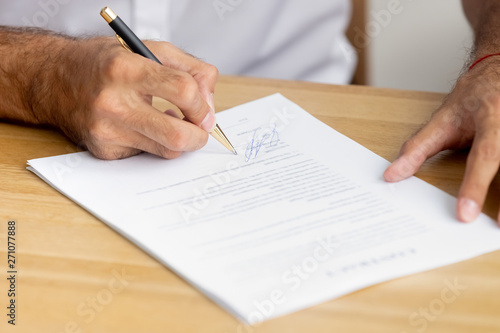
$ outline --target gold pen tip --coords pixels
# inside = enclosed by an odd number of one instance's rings
[[[100,13],[103,18],[105,19],[108,24],[115,20],[117,16],[109,7],[104,7],[101,11]]]
[[[216,125],[213,131],[209,133],[214,138],[223,145],[230,151],[234,153],[233,154],[237,155],[237,153],[233,146],[229,141],[218,125],[216,123]]]

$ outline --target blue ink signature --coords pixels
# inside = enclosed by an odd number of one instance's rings
[[[257,156],[262,146],[268,144],[269,147],[273,147],[277,146],[278,142],[280,141],[278,132],[276,128],[276,123],[271,132],[265,133],[258,140],[257,136],[257,132],[262,128],[258,128],[254,131],[252,140],[250,142],[247,146],[245,153],[245,161],[247,162],[251,159],[255,159]]]

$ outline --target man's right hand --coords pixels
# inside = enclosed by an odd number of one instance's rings
[[[104,159],[115,159],[127,157],[145,151],[167,158],[176,158],[184,151],[198,150],[206,144],[208,135],[215,125],[213,94],[218,75],[218,69],[187,54],[167,42],[146,42],[147,45],[164,65],[155,62],[124,50],[116,39],[107,37],[81,40],[23,30],[0,29],[0,41],[0,54],[9,58],[0,68],[8,75],[1,80],[2,86],[9,88],[1,92],[0,117],[13,119],[38,124],[48,124],[58,127],[77,144],[86,148],[97,157]],[[184,120],[178,118],[173,111],[161,112],[152,107],[152,96],[160,97],[177,106],[185,116]]]

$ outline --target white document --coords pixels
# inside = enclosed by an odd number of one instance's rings
[[[30,170],[156,258],[241,320],[252,324],[311,306],[379,282],[463,260],[500,248],[500,230],[490,218],[482,214],[474,224],[463,224],[457,221],[454,214],[456,199],[415,177],[396,184],[385,183],[381,174],[390,163],[324,124],[281,95],[277,94],[218,113],[218,122],[239,153],[236,157],[211,138],[207,146],[200,151],[185,154],[176,160],[166,160],[146,153],[116,162],[99,160],[84,152],[28,161]]]

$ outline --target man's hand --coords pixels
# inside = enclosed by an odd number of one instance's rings
[[[458,195],[457,216],[460,221],[467,222],[475,220],[482,209],[489,186],[500,166],[500,56],[487,58],[460,77],[451,93],[425,126],[403,145],[398,158],[385,170],[384,177],[388,182],[396,182],[412,176],[428,158],[445,149],[471,147],[467,160],[464,178]],[[478,1],[472,0],[462,0],[468,18],[476,34],[476,48],[473,53],[474,61],[486,55],[500,52],[500,37],[499,33],[500,19],[500,3],[493,0]]]
[[[0,67],[6,75],[0,80],[3,90],[0,94],[0,117],[38,124],[48,124],[58,127],[78,145],[88,148],[95,156],[105,159],[123,158],[145,151],[167,158],[176,158],[184,151],[197,150],[206,144],[209,132],[215,125],[213,93],[218,76],[217,69],[183,52],[171,44],[163,42],[147,42],[148,46],[164,65],[155,62],[127,51],[113,38],[74,39],[45,32],[10,29],[0,30],[0,37],[4,37],[0,43],[0,54],[4,60]],[[179,119],[174,112],[161,112],[152,107],[152,96],[160,97],[178,106],[186,120]]]
[[[491,59],[488,64],[479,64],[471,71],[460,78],[452,92],[427,124],[403,145],[399,156],[384,173],[384,178],[390,182],[396,182],[414,175],[425,161],[444,149],[472,147],[468,156],[465,175],[458,195],[457,214],[460,221],[467,222],[473,221],[479,214],[483,205],[488,188],[500,165],[500,59]]]

